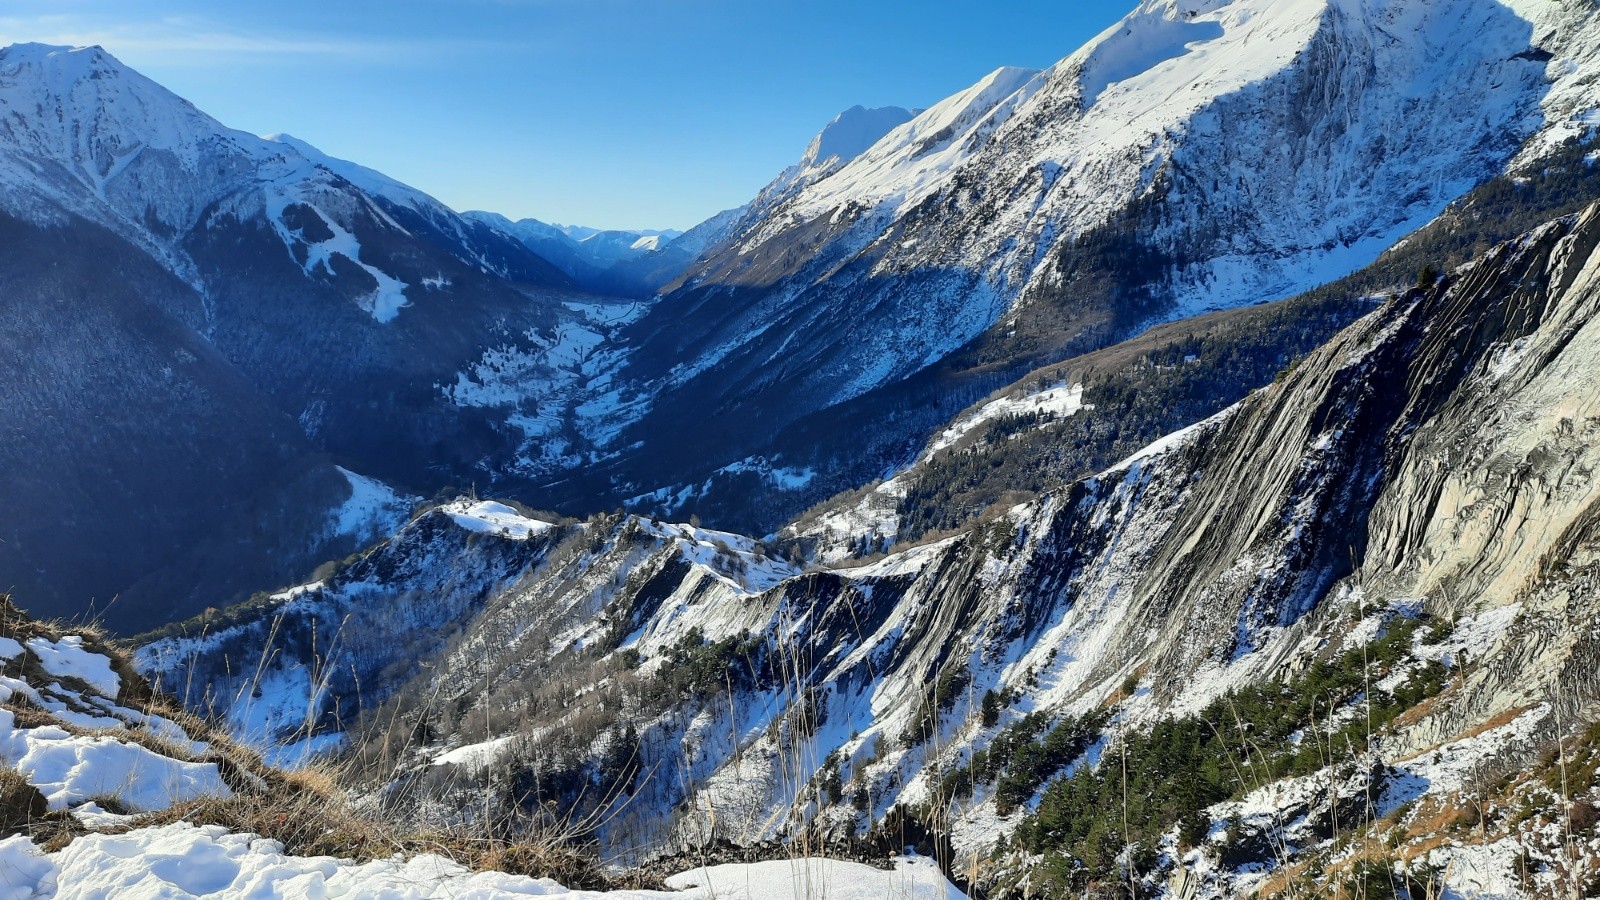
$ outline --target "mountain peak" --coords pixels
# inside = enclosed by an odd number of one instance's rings
[[[164,89],[142,77],[99,45],[71,46],[40,43],[17,43],[0,48],[0,78],[6,79],[5,89],[11,90],[30,81],[37,82],[40,88],[51,93],[65,95],[75,90],[77,86],[87,82],[132,78],[164,93]]]
[[[261,136],[264,140],[275,143],[283,144],[299,151],[303,154],[314,157],[321,157],[326,155],[319,149],[305,141],[285,132],[277,132]]]
[[[0,64],[56,62],[67,60],[79,62],[109,61],[114,63],[118,62],[99,45],[74,46],[49,44],[34,42],[23,42],[0,47]]]
[[[795,178],[784,184],[784,196],[794,196],[804,217],[814,216],[843,196],[877,200],[890,193],[905,198],[914,193],[925,193],[966,154],[965,148],[972,137],[986,138],[1040,82],[1040,70],[1008,66],[994,69],[974,85],[913,116],[880,136],[854,157],[841,160],[819,175],[812,170],[801,169],[806,178]]]
[[[912,120],[917,112],[896,106],[872,108],[856,105],[838,115],[815,136],[802,159],[801,166],[807,169],[835,161],[839,164],[847,163],[860,155],[895,128]]]
[[[0,164],[0,182],[34,187],[50,195],[72,190],[50,181],[38,164],[47,160],[103,198],[107,183],[143,156],[153,153],[168,157],[174,170],[193,174],[207,148],[231,147],[233,152],[265,157],[260,142],[225,127],[182,98],[132,69],[98,46],[68,47],[33,43],[0,47],[0,116],[7,124],[0,132],[0,157],[14,156],[33,162]],[[181,219],[168,219],[169,226],[181,226]]]

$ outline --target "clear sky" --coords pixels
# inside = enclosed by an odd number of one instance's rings
[[[853,105],[927,107],[1002,65],[1044,67],[1067,55],[1136,5],[1132,0],[451,0],[7,0],[0,9],[0,42],[96,43],[231,126],[257,133],[285,132],[425,190],[453,207],[601,227],[687,227],[722,209],[740,205],[801,153],[813,134],[838,112]]]

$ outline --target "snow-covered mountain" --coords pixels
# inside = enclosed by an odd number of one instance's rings
[[[779,206],[811,185],[829,176],[854,161],[895,129],[915,118],[919,112],[896,107],[868,108],[856,106],[841,113],[815,136],[799,161],[782,172],[747,206],[746,215],[736,231],[741,232],[768,218]]]
[[[1503,163],[1533,134],[1542,146],[1591,127],[1595,102],[1594,12],[1579,5],[1542,2],[1399,3],[1310,0],[1287,2],[1147,0],[1126,19],[1044,73],[1004,68],[889,134],[830,177],[815,180],[729,252],[759,255],[789,229],[827,217],[867,221],[863,247],[901,223],[894,245],[873,256],[879,272],[953,265],[977,273],[1006,306],[1041,290],[1047,261],[1142,198],[1160,196],[1165,227],[1147,239],[1170,254],[1184,246],[1164,295],[1180,312],[1283,296],[1361,266]],[[958,219],[913,220],[919,205],[949,206],[954,199],[967,213]],[[928,243],[949,225],[957,232]]]
[[[910,420],[900,442],[911,447],[961,406],[1035,367],[1113,343],[1154,323],[1200,311],[1286,297],[1356,270],[1489,176],[1533,161],[1600,122],[1600,18],[1592,4],[1546,0],[1386,2],[1375,0],[1148,0],[1117,25],[1047,70],[1001,69],[895,128],[854,158],[804,178],[805,163],[776,180],[722,246],[712,248],[629,333],[636,348],[613,382],[622,412],[595,435],[618,450],[649,436],[673,435],[682,456],[619,459],[602,475],[619,497],[678,496],[730,464],[763,458],[776,467],[816,468],[837,451],[824,443],[864,409],[938,408],[928,421]],[[683,429],[716,411],[720,427]]]
[[[1436,284],[1398,294],[1243,402],[1147,446],[1116,465],[952,535],[863,564],[799,567],[749,538],[622,515],[558,525],[493,502],[462,499],[433,509],[326,581],[285,591],[256,606],[197,620],[139,650],[140,668],[257,739],[352,738],[386,809],[421,821],[467,814],[497,783],[602,823],[595,832],[614,852],[705,849],[778,837],[946,832],[946,865],[1005,897],[1042,882],[1062,891],[1131,876],[1147,896],[1240,896],[1297,862],[1336,878],[1370,840],[1460,892],[1522,864],[1532,880],[1501,895],[1527,897],[1585,876],[1595,845],[1564,843],[1549,747],[1593,719],[1598,632],[1593,587],[1600,493],[1589,476],[1600,452],[1600,205],[1494,249]],[[1441,810],[1480,808],[1481,842],[1441,842]],[[1033,395],[1061,415],[1087,414],[1071,389]],[[1098,820],[1092,792],[1129,799],[1135,812]],[[984,406],[940,435],[957,444],[985,413]],[[1120,854],[1131,828],[1143,852],[1129,875]],[[1251,752],[1247,772],[1227,768],[1237,741]]]
[[[363,209],[362,200],[407,209],[432,232],[425,235],[464,265],[492,269],[531,284],[564,285],[554,268],[494,232],[473,228],[432,198],[358,165],[333,159],[288,136],[266,139],[229,129],[96,47],[71,48],[21,43],[0,50],[0,104],[7,116],[0,138],[7,156],[0,177],[8,187],[7,211],[34,221],[60,225],[62,215],[76,215],[136,239],[186,278],[200,280],[200,264],[183,244],[193,233],[226,218],[268,218],[290,248],[308,269],[335,255],[364,270],[373,283],[371,305],[381,319],[426,288],[421,278],[410,280],[361,260],[360,247],[338,233],[315,241],[293,234],[301,229],[349,232],[363,216],[381,216],[386,210]],[[324,225],[288,222],[302,205],[310,205]],[[334,201],[351,187],[365,194],[346,209]],[[328,210],[305,202],[328,197]]]
[[[8,286],[0,310],[14,353],[0,359],[0,427],[6,432],[4,503],[14,509],[56,509],[56,516],[10,516],[0,533],[0,553],[9,586],[42,613],[77,613],[93,598],[118,625],[149,625],[158,614],[242,595],[269,572],[302,571],[344,544],[327,540],[354,488],[330,463],[418,488],[464,477],[482,456],[515,453],[522,433],[482,410],[452,403],[444,390],[492,348],[522,353],[524,381],[545,378],[551,391],[572,380],[547,353],[564,335],[592,327],[567,276],[513,238],[460,216],[419,191],[287,137],[267,140],[229,129],[98,49],[18,45],[0,50],[0,223],[7,235],[0,274]]]

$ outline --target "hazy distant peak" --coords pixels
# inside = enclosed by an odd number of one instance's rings
[[[895,128],[911,120],[916,115],[915,111],[893,106],[870,109],[857,105],[841,113],[818,133],[809,146],[801,162],[802,168],[808,168],[834,161],[845,163],[859,156]]]

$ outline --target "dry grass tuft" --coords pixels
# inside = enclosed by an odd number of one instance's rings
[[[170,758],[214,763],[234,796],[203,798],[135,817],[112,833],[179,822],[222,826],[237,833],[251,833],[280,842],[289,855],[345,857],[359,862],[427,852],[447,857],[468,868],[554,878],[571,887],[601,889],[613,886],[589,848],[566,833],[518,833],[514,838],[445,830],[408,832],[355,808],[342,788],[339,771],[318,766],[287,772],[267,765],[258,753],[233,741],[227,733],[179,706],[176,701],[153,690],[133,666],[129,654],[97,628],[61,625],[33,620],[0,593],[0,635],[24,644],[35,636],[56,641],[69,634],[82,635],[85,650],[109,657],[122,683],[116,702],[125,707],[174,721],[194,740],[205,742],[211,749],[202,758],[142,727],[93,730],[68,725],[19,694],[0,707],[12,712],[18,727],[56,726],[86,737],[102,735],[139,745]],[[15,769],[0,768],[0,835],[26,834],[47,853],[57,850],[90,831],[67,811],[48,812],[46,798]],[[46,673],[34,653],[26,651],[4,665],[3,672],[40,688],[55,681],[70,691],[86,691],[89,686]],[[113,797],[96,800],[108,812],[125,812]],[[79,711],[104,716],[104,710],[85,708]]]
[[[600,867],[594,855],[558,835],[525,835],[514,838],[491,838],[478,834],[440,830],[406,832],[353,807],[329,770],[313,768],[289,773],[271,772],[267,788],[236,793],[232,798],[205,798],[139,817],[122,830],[181,822],[203,825],[220,825],[233,832],[258,834],[281,843],[285,853],[302,856],[330,856],[359,862],[425,853],[438,854],[471,869],[553,878],[567,887],[600,890],[616,886]]]
[[[8,767],[0,767],[0,836],[22,834],[27,836],[48,853],[65,846],[87,830],[71,814],[63,811],[49,811],[46,798],[15,769]]]
[[[7,833],[15,833],[27,830],[35,821],[42,820],[47,812],[47,801],[41,792],[27,781],[17,770],[9,768],[0,768],[0,829]]]
[[[124,829],[164,825],[181,821],[201,825],[220,825],[233,832],[257,834],[278,841],[289,854],[307,856],[331,856],[362,861],[390,857],[405,850],[403,843],[392,839],[387,830],[354,814],[342,797],[294,787],[285,779],[265,790],[238,792],[231,798],[202,798],[134,819]]]

